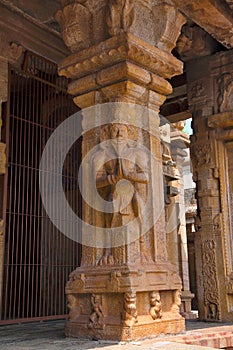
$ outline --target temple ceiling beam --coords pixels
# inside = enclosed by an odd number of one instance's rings
[[[181,12],[196,23],[206,31],[214,38],[219,42],[229,49],[233,47],[233,15],[232,10],[225,1],[219,0],[201,0],[196,1],[190,0],[173,0],[174,4],[179,8]]]

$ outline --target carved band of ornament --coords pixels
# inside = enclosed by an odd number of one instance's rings
[[[200,102],[206,99],[206,96],[205,89],[204,85],[202,81],[198,81],[196,82],[190,86],[188,93],[188,96],[189,102],[191,105],[196,103],[197,101]]]
[[[212,149],[210,144],[202,144],[200,145],[195,145],[191,147],[191,152],[193,164],[194,169],[195,168],[199,168],[197,167],[208,165],[210,164],[212,160],[211,159]]]
[[[129,60],[136,63],[141,66],[146,68],[155,73],[165,78],[170,78],[177,74],[181,74],[183,70],[183,63],[168,53],[166,53],[155,47],[146,43],[130,34],[125,34],[118,37],[113,37],[99,44],[72,55],[61,62],[59,66],[59,74],[71,78],[79,78],[89,73],[102,69],[108,65],[112,65],[123,60]]]
[[[206,307],[206,317],[209,319],[220,319],[219,298],[219,289],[217,281],[216,253],[216,242],[213,240],[207,240],[202,243],[202,268],[203,276],[204,298],[204,303]]]
[[[21,57],[23,53],[23,47],[20,45],[14,42],[9,42],[7,38],[2,34],[0,36],[0,55],[8,60],[12,63],[14,63],[18,61]]]
[[[217,79],[218,90],[217,101],[217,112],[221,113],[224,112],[229,112],[233,110],[233,77],[231,73],[225,73],[220,75]]]

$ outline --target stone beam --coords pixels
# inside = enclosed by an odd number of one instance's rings
[[[0,3],[0,42],[1,56],[4,54],[7,59],[9,59],[9,52],[5,52],[5,42],[9,43],[9,46],[13,42],[17,42],[23,47],[45,57],[50,60],[57,62],[62,59],[67,55],[69,51],[65,46],[62,40],[59,36],[59,34],[49,31],[47,27],[42,24],[36,23],[32,19],[30,20],[29,16],[25,17],[21,14],[14,11]],[[10,56],[14,53],[15,49],[11,50],[10,48],[8,49],[11,51]]]
[[[173,0],[173,4],[177,5],[180,10],[184,14],[204,29],[213,37],[227,48],[233,48],[233,20],[232,11],[224,1],[218,0],[203,0],[199,1],[187,0]]]

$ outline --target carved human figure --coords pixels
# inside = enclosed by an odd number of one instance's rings
[[[155,320],[161,318],[162,316],[162,309],[161,300],[159,292],[157,292],[153,291],[150,295],[150,313],[151,317]]]
[[[111,124],[107,129],[108,137],[107,135],[108,142],[101,142],[100,149],[94,156],[94,165],[96,177],[96,186],[104,200],[107,202],[112,202],[113,213],[104,213],[103,218],[104,221],[103,226],[110,229],[117,227],[125,227],[127,224],[135,219],[136,225],[134,229],[138,231],[141,259],[149,260],[150,255],[147,250],[144,238],[141,234],[142,219],[141,215],[144,204],[146,193],[146,186],[148,182],[148,158],[146,152],[136,144],[136,142],[129,139],[129,126],[117,122]],[[99,262],[100,265],[113,264],[117,262],[117,256],[114,256],[113,248],[105,248],[102,257]]]
[[[92,312],[89,319],[90,319],[89,328],[102,328],[103,326],[103,319],[104,317],[102,309],[102,299],[100,295],[92,294],[91,299]]]
[[[124,324],[127,326],[131,326],[136,323],[138,322],[137,317],[136,298],[136,293],[132,292],[127,292],[129,293],[125,293],[124,298],[124,305],[123,316]]]

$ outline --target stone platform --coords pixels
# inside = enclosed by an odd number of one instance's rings
[[[0,326],[0,350],[35,350],[88,350],[95,349],[110,350],[160,350],[164,349],[169,350],[199,350],[222,349],[228,347],[233,347],[233,332],[232,325],[228,324],[221,326],[215,323],[209,323],[197,321],[190,321],[186,322],[186,329],[189,329],[181,335],[165,337],[164,335],[140,341],[132,342],[124,342],[92,340],[83,340],[65,337],[64,331],[65,321],[51,321],[47,322],[25,324],[21,324],[4,326]],[[218,346],[216,339],[219,339]]]

